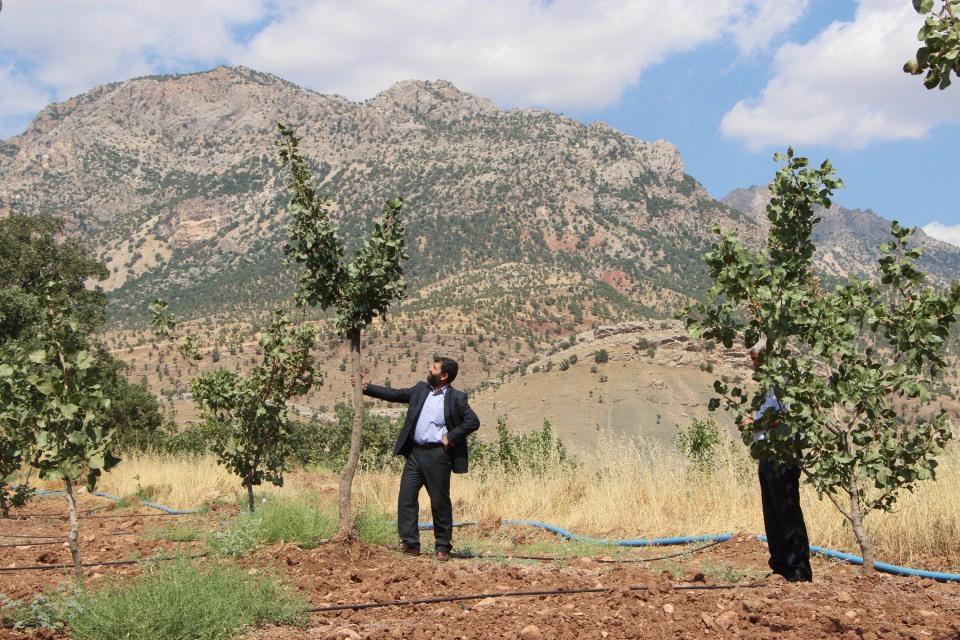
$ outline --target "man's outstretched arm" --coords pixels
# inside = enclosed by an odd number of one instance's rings
[[[409,403],[411,398],[413,388],[397,389],[393,389],[388,387],[365,383],[361,377],[362,389],[363,395],[390,402]],[[351,385],[355,384],[355,378],[351,375]]]

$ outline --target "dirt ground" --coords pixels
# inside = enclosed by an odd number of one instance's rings
[[[474,599],[460,602],[313,613],[308,628],[273,627],[251,630],[247,635],[262,640],[305,638],[409,638],[413,639],[550,638],[765,638],[960,639],[960,585],[882,575],[861,580],[855,567],[815,557],[813,584],[791,584],[767,576],[765,545],[744,535],[701,551],[666,560],[638,561],[684,551],[676,548],[654,548],[557,561],[456,558],[441,564],[429,556],[407,557],[381,546],[325,544],[309,551],[285,544],[264,548],[238,562],[252,573],[274,574],[305,595],[314,607],[497,592],[587,588],[605,589],[600,593]],[[85,563],[202,552],[203,542],[153,541],[151,531],[175,519],[146,510],[118,510],[86,496],[80,503],[83,508],[101,507],[87,515],[81,529]],[[69,552],[62,543],[28,547],[23,543],[53,541],[39,536],[64,536],[68,522],[54,517],[62,512],[55,500],[41,500],[24,510],[50,516],[0,519],[0,567],[22,567],[69,562]],[[0,572],[0,592],[21,599],[70,583],[70,572],[63,570]],[[139,573],[138,565],[87,568],[89,586]],[[230,510],[189,518],[211,529],[230,516]],[[51,636],[45,633],[0,631],[0,640]],[[511,533],[504,529],[479,534],[510,540]],[[732,584],[736,586],[711,590],[681,590],[683,586],[708,587]]]

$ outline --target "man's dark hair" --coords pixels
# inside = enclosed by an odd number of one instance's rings
[[[438,356],[434,356],[434,362],[439,362],[441,365],[441,372],[448,375],[447,384],[452,384],[458,375],[459,366],[456,360],[448,357]]]

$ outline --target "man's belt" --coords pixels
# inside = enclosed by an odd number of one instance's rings
[[[442,442],[436,442],[434,443],[414,443],[414,447],[418,449],[430,449],[444,446]]]

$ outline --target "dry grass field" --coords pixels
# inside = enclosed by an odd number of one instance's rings
[[[452,487],[456,519],[490,521],[499,518],[538,519],[581,533],[599,536],[638,537],[724,532],[761,533],[763,528],[755,466],[738,444],[731,447],[708,476],[695,473],[677,452],[637,440],[603,441],[593,457],[571,472],[555,465],[542,476],[526,473],[507,474],[499,470],[474,469],[468,474],[454,477]],[[884,561],[947,571],[960,568],[960,454],[956,446],[944,455],[937,480],[921,484],[915,494],[903,494],[894,513],[874,513],[867,518],[867,527],[877,546],[877,557]],[[155,500],[178,507],[192,507],[211,500],[236,500],[240,484],[208,458],[175,460],[146,457],[128,460],[104,476],[99,488],[120,495],[134,495],[139,490]],[[828,500],[818,500],[814,492],[804,489],[803,506],[812,544],[856,552],[857,547],[846,523]],[[356,500],[372,512],[395,515],[398,472],[360,473],[355,484]],[[262,494],[318,494],[323,501],[335,502],[336,477],[322,471],[293,472],[282,490],[268,485],[259,490]],[[429,501],[424,491],[421,502],[422,518],[429,520]]]

